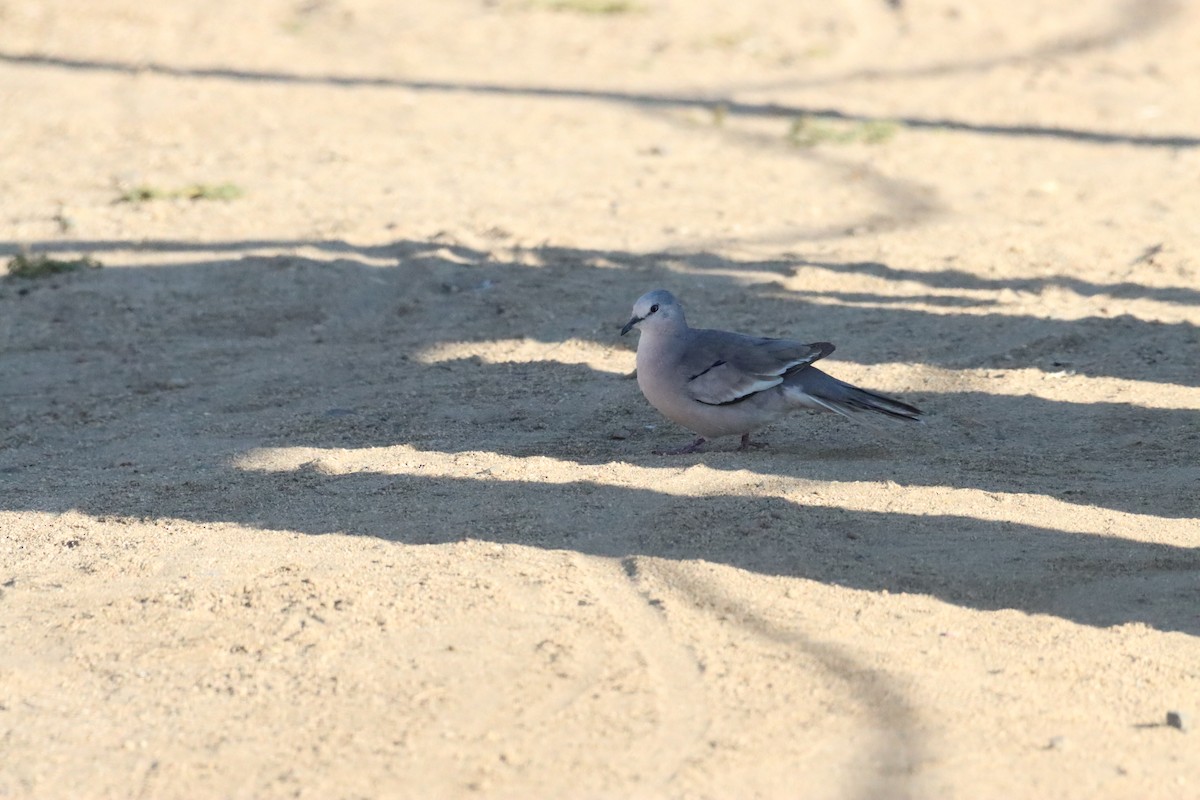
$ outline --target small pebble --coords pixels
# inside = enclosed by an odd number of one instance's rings
[[[1169,726],[1185,732],[1190,730],[1193,724],[1192,715],[1179,711],[1168,711],[1166,715],[1166,724]]]
[[[1059,735],[1050,738],[1046,749],[1057,750],[1065,750],[1067,746],[1067,741],[1066,737]]]

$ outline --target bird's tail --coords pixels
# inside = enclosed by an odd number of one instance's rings
[[[810,366],[788,377],[782,387],[786,396],[796,404],[813,409],[833,412],[854,420],[859,412],[870,411],[895,419],[921,423],[923,412],[914,406],[886,396],[856,387],[832,377],[818,369]]]

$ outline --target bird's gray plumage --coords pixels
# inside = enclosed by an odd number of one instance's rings
[[[670,292],[655,289],[637,300],[622,335],[637,326],[640,332],[637,354],[637,381],[647,400],[667,418],[697,433],[701,438],[682,451],[693,451],[708,438],[741,434],[743,447],[749,445],[749,434],[792,410],[805,409],[834,412],[852,418],[859,412],[870,411],[901,420],[920,421],[921,411],[912,405],[838,381],[811,364],[835,351],[827,341],[808,344],[790,340],[749,336],[725,331],[689,328],[681,305]]]

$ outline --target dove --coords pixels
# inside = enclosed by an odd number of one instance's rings
[[[695,453],[709,439],[740,434],[742,449],[761,445],[750,440],[751,433],[796,410],[833,412],[852,419],[867,411],[902,421],[921,422],[922,411],[912,405],[845,383],[811,365],[834,352],[834,345],[827,342],[805,343],[786,339],[759,337],[718,330],[695,329],[688,326],[683,307],[670,292],[660,289],[645,294],[634,303],[632,316],[621,330],[621,336],[636,328],[640,331],[636,359],[638,384],[647,401],[668,419],[700,435],[694,442],[669,454]]]

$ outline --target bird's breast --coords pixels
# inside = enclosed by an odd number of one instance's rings
[[[646,398],[654,407],[659,407],[670,398],[685,396],[687,382],[683,372],[678,353],[660,343],[646,342],[640,344],[637,354],[637,379],[639,387]]]

